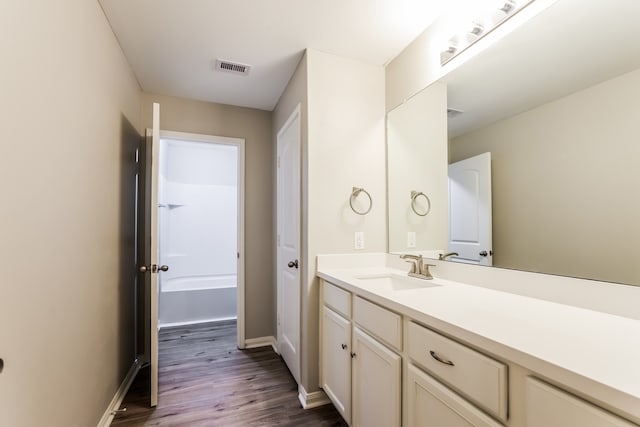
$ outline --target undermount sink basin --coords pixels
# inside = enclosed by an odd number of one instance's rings
[[[392,273],[384,273],[380,274],[375,274],[355,276],[355,278],[373,284],[382,288],[386,288],[392,290],[404,290],[428,288],[441,286],[429,280],[414,278]]]

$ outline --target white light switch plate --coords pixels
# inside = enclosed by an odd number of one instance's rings
[[[355,232],[354,241],[354,247],[357,251],[358,250],[364,249],[365,245],[364,240],[364,232]]]
[[[407,235],[407,247],[410,248],[415,248],[416,246],[416,233],[414,232],[408,232]]]

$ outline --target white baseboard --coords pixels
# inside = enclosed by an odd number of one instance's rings
[[[321,390],[311,393],[307,393],[303,386],[299,384],[299,392],[298,396],[299,400],[302,405],[303,409],[309,409],[325,405],[331,403],[331,402],[325,393]]]
[[[271,346],[276,353],[278,353],[276,343],[275,337],[271,336],[262,337],[246,339],[244,344],[244,348],[248,349],[262,347],[267,346]]]
[[[141,366],[141,362],[137,359],[136,359],[118,389],[98,424],[98,427],[108,427],[114,419],[114,411],[119,409],[129,389]]]

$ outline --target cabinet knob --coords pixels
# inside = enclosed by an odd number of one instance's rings
[[[352,353],[354,352],[350,353],[350,355],[352,359],[355,358],[356,358],[356,353]]]
[[[345,344],[341,344],[341,348],[344,350],[347,349],[347,345]]]

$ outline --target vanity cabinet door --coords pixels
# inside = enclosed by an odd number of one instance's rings
[[[350,354],[351,350],[351,322],[323,305],[322,332],[322,369],[321,386],[345,420],[350,424],[351,410],[351,366],[352,362]]]
[[[352,354],[353,362],[352,403],[353,427],[389,427],[400,426],[401,402],[401,357],[355,326],[353,332],[353,345]]]
[[[480,411],[464,399],[429,375],[413,365],[409,363],[405,398],[408,400],[408,418],[407,427],[501,427],[499,423]]]

